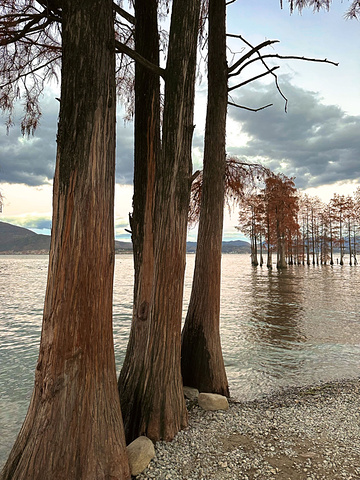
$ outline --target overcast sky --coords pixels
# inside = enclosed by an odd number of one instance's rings
[[[351,193],[360,183],[360,63],[359,59],[360,41],[359,21],[343,19],[349,1],[334,0],[330,12],[315,13],[305,9],[300,16],[296,11],[291,17],[285,0],[281,11],[278,0],[239,0],[228,7],[228,33],[243,35],[254,46],[268,39],[281,41],[263,52],[332,60],[339,63],[338,67],[323,63],[275,59],[269,60],[269,66],[280,65],[277,71],[279,86],[288,100],[288,112],[284,112],[284,99],[279,95],[271,75],[231,93],[232,102],[252,108],[257,108],[272,103],[271,107],[255,113],[229,106],[227,133],[227,153],[253,161],[260,162],[274,170],[296,178],[295,183],[298,188],[327,200],[335,193]],[[59,104],[55,98],[60,94],[53,85],[46,92],[42,100],[43,115],[40,126],[33,137],[25,138],[20,135],[19,116],[7,136],[3,116],[0,127],[0,190],[6,198],[0,220],[27,227],[39,232],[48,233],[51,222],[51,201],[56,146],[55,139]],[[131,210],[133,163],[133,125],[123,121],[121,105],[119,105],[117,132],[117,152],[115,220],[117,238],[130,239],[123,229],[128,227],[128,214]],[[201,167],[206,103],[206,75],[203,75],[202,83],[198,82],[193,146],[194,168]],[[234,227],[237,215],[235,211],[230,218],[226,217],[224,239],[235,239],[240,237]],[[244,46],[240,39],[230,38],[228,62],[233,62]],[[261,71],[256,69],[243,75],[242,80]],[[190,239],[194,238],[194,231],[190,231]]]

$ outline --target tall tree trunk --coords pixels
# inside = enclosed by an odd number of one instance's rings
[[[351,237],[351,223],[349,218],[348,229],[348,235],[349,259],[349,265],[352,266],[352,254]]]
[[[334,264],[333,255],[333,234],[332,221],[330,217],[330,226],[329,224],[330,232],[330,265],[332,265]]]
[[[182,336],[182,372],[184,384],[195,387],[204,392],[214,392],[229,396],[229,391],[221,348],[219,328],[220,304],[221,255],[224,201],[225,150],[225,136],[227,105],[227,70],[226,57],[225,2],[221,0],[210,0],[209,5],[208,70],[208,98],[205,135],[203,177],[203,185],[195,266],[191,297]]]
[[[184,399],[180,365],[182,305],[186,250],[187,217],[189,203],[192,167],[191,162],[191,147],[192,141],[197,39],[200,4],[199,0],[177,0],[173,3],[165,86],[165,102],[163,120],[162,151],[156,168],[155,185],[156,194],[155,203],[155,257],[152,289],[148,315],[144,320],[150,326],[142,331],[147,333],[145,349],[142,353],[133,349],[133,357],[135,376],[128,372],[120,377],[120,385],[123,380],[129,392],[127,397],[128,439],[143,433],[154,440],[164,439],[171,440],[178,431],[187,425],[187,413]]]
[[[133,213],[131,217],[131,224],[135,271],[133,316],[129,341],[125,358],[118,382],[126,436],[129,443],[137,436],[137,432],[132,432],[134,424],[132,417],[131,403],[133,392],[132,382],[141,375],[146,347],[150,333],[149,312],[150,308],[154,269],[154,215],[155,193],[154,187],[156,166],[160,153],[160,82],[159,77],[137,63],[135,69],[135,115],[134,128],[135,132],[134,159],[134,182]],[[136,51],[155,65],[159,65],[159,41],[157,21],[157,0],[136,0],[135,5],[136,26],[135,31],[135,43]]]
[[[271,230],[270,219],[268,212],[267,214],[267,222],[266,226],[267,230],[267,268],[272,268],[272,264],[271,237],[270,228]]]
[[[39,357],[36,369],[34,390],[27,416],[0,479],[49,480],[72,480],[126,479],[130,477],[117,387],[112,330],[112,299],[114,256],[114,231],[113,218],[115,163],[115,58],[112,1],[86,0],[80,3],[63,0],[62,5],[63,51],[61,101],[53,201],[53,225],[47,286]]]

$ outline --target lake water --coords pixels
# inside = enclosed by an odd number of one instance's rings
[[[242,400],[253,399],[287,386],[310,384],[343,378],[355,378],[360,376],[360,267],[340,266],[307,267],[295,266],[282,271],[251,267],[249,255],[229,255],[223,255],[222,286],[221,331],[224,357],[232,396]],[[24,419],[32,391],[34,372],[37,359],[47,272],[48,256],[0,256],[0,466],[4,463]],[[118,371],[124,356],[130,327],[132,306],[132,255],[120,255],[116,257],[114,299],[114,338]],[[184,315],[190,292],[194,255],[188,255],[185,288]]]

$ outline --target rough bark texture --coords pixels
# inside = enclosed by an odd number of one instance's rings
[[[188,311],[182,335],[182,372],[184,385],[194,387],[203,392],[212,392],[229,396],[229,391],[221,348],[219,327],[220,307],[221,254],[223,223],[225,156],[225,136],[227,105],[227,75],[225,21],[225,4],[223,0],[210,0],[209,5],[208,70],[208,99],[205,134],[203,177],[203,185],[195,266],[192,290]]]
[[[162,150],[156,169],[155,240],[155,262],[151,297],[148,316],[143,320],[149,325],[141,331],[147,338],[139,341],[139,345],[145,345],[144,351],[133,350],[133,368],[120,376],[120,391],[128,391],[127,397],[126,414],[129,418],[127,435],[128,439],[143,434],[154,440],[164,439],[171,440],[177,432],[187,424],[187,413],[184,400],[180,365],[183,282],[185,263],[187,216],[189,201],[191,170],[191,151],[197,38],[199,14],[199,0],[178,0],[173,3],[165,86],[165,103],[163,121]]]
[[[135,147],[133,211],[131,222],[135,275],[133,316],[127,352],[118,382],[124,421],[125,433],[129,443],[137,436],[132,434],[133,426],[131,403],[133,394],[131,385],[128,385],[128,381],[132,382],[141,374],[142,364],[150,331],[149,313],[153,280],[154,264],[154,215],[155,193],[154,185],[156,164],[159,159],[160,151],[160,84],[159,77],[137,63],[135,70]],[[159,62],[159,44],[157,22],[157,0],[135,0],[135,14],[137,19],[135,33],[135,39],[136,51],[157,66]]]
[[[58,145],[53,198],[53,225],[47,286],[39,357],[36,369],[34,391],[25,421],[1,476],[1,480],[50,480],[98,480],[107,479],[118,480],[130,478],[117,386],[112,331],[112,300],[114,253],[114,229],[113,220],[115,157],[115,97],[114,36],[111,0],[85,0],[81,3],[63,0],[63,60]]]

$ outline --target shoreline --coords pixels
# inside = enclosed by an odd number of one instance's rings
[[[135,478],[141,480],[251,480],[255,479],[298,480],[329,480],[342,479],[351,480],[360,479],[360,378],[352,380],[343,380],[299,387],[290,387],[260,399],[248,401],[238,401],[230,398],[228,411],[207,412],[199,408],[195,402],[188,402],[189,418],[189,427],[178,433],[171,443],[159,442],[155,445],[156,455],[146,470]]]

